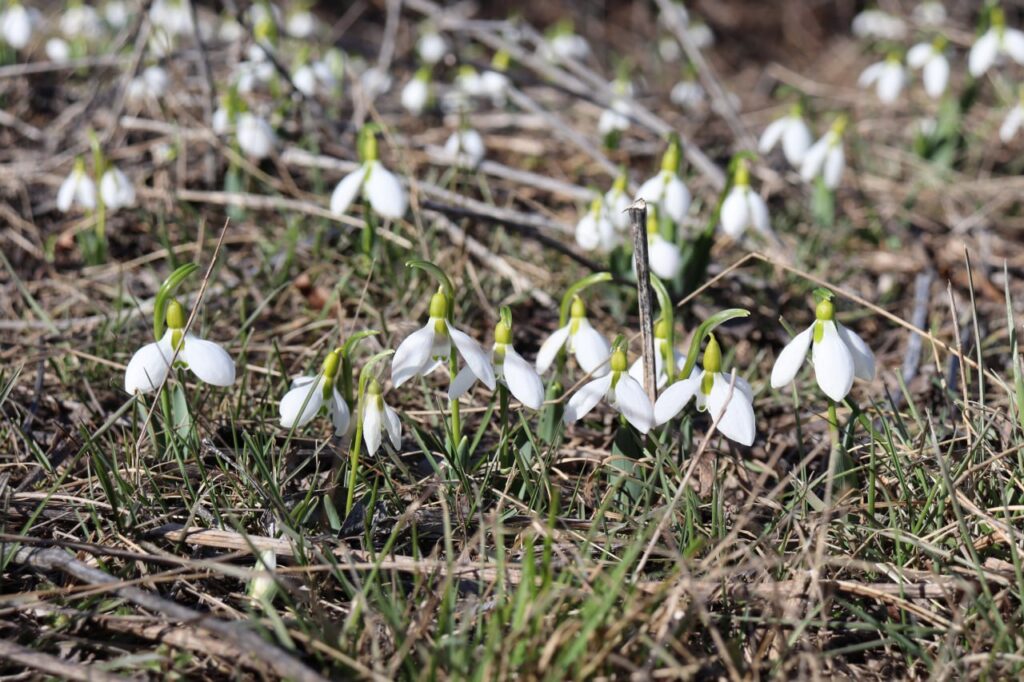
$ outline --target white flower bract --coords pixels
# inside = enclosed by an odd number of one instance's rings
[[[454,131],[444,144],[444,154],[449,161],[459,167],[470,169],[475,169],[485,157],[486,149],[482,136],[475,130],[469,129]]]
[[[810,348],[817,383],[824,393],[835,402],[842,401],[850,391],[855,377],[870,381],[875,375],[875,361],[873,353],[861,337],[835,320],[817,320],[812,325],[792,339],[784,348],[776,360],[771,376],[772,388],[780,388],[792,382],[803,363]]]
[[[316,376],[299,376],[294,379],[289,390],[283,397],[279,405],[280,423],[282,427],[290,429],[302,427],[312,421],[326,402],[328,413],[338,435],[344,435],[348,431],[350,423],[350,411],[346,402],[336,387],[332,386],[327,391],[327,387],[331,380],[322,374],[318,380]],[[325,391],[330,397],[325,398]]]
[[[138,392],[149,393],[157,390],[167,377],[174,354],[172,338],[182,330],[168,329],[159,341],[145,345],[136,352],[129,362],[125,372],[125,391],[131,394]],[[229,386],[235,382],[235,365],[229,354],[217,344],[187,333],[180,342],[176,360],[184,365],[201,381],[216,386]]]
[[[394,220],[402,218],[408,207],[408,195],[398,178],[384,167],[380,161],[365,161],[361,167],[342,178],[333,191],[330,202],[330,211],[338,215],[345,215],[356,197],[361,194],[369,202],[372,209],[382,217]]]
[[[722,372],[709,373],[696,366],[688,378],[677,381],[667,388],[654,404],[654,424],[661,425],[675,417],[694,396],[698,410],[708,410],[713,419],[718,419],[717,430],[729,439],[749,447],[756,437],[756,425],[752,402],[753,394],[750,384],[745,380],[737,376],[734,384],[731,376]],[[705,394],[708,381],[705,377],[710,374],[710,390]]]

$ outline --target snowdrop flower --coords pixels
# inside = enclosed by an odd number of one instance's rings
[[[377,140],[371,129],[363,134],[362,154],[363,162],[359,168],[342,178],[333,191],[330,202],[330,211],[338,215],[345,215],[356,197],[360,195],[368,202],[375,213],[384,218],[398,220],[404,216],[408,207],[408,195],[397,177],[386,168],[378,159]]]
[[[619,236],[605,209],[603,198],[599,196],[593,200],[589,209],[576,225],[575,238],[578,245],[588,251],[601,250],[610,252],[619,242]]]
[[[681,253],[678,245],[668,240],[658,233],[649,233],[648,242],[648,254],[651,271],[663,280],[672,280],[678,275],[682,267]]]
[[[270,155],[276,143],[276,136],[271,126],[265,119],[250,112],[244,112],[238,115],[236,126],[236,138],[240,149],[248,156],[256,160],[263,159]]]
[[[297,69],[292,76],[292,80],[297,89],[307,96],[314,96],[318,90],[330,92],[336,87],[337,81],[329,66],[324,61],[316,61],[309,64],[304,64]]]
[[[71,53],[70,45],[63,38],[55,37],[47,40],[45,47],[45,52],[48,59],[54,62],[64,62],[70,59]]]
[[[417,116],[421,114],[426,107],[430,99],[430,73],[428,67],[422,67],[415,75],[404,87],[401,93],[401,102],[403,107],[412,114]]]
[[[800,175],[805,182],[810,182],[820,175],[823,179],[826,187],[834,190],[840,183],[845,166],[845,156],[842,143],[847,120],[844,116],[840,116],[833,124],[830,130],[811,147],[805,155],[800,168]]]
[[[169,84],[169,76],[163,67],[156,65],[151,65],[130,81],[127,88],[126,97],[135,104],[148,100],[157,101],[165,95]]]
[[[294,379],[289,390],[282,399],[279,406],[280,422],[281,426],[288,429],[299,428],[312,421],[325,405],[337,435],[344,435],[349,430],[350,418],[349,407],[336,386],[336,382],[340,363],[340,350],[334,350],[325,357],[320,377],[312,376],[299,376]]]
[[[947,13],[943,3],[936,0],[927,0],[915,6],[912,12],[912,16],[915,21],[923,26],[933,27],[941,25],[946,22]]]
[[[96,206],[96,188],[94,182],[86,172],[83,160],[79,157],[76,161],[73,169],[69,175],[62,183],[58,191],[56,202],[57,207],[61,212],[66,213],[70,211],[73,204],[87,210],[93,210]]]
[[[313,36],[316,26],[316,19],[312,13],[307,9],[300,9],[290,14],[287,18],[285,24],[285,30],[288,35],[294,38],[303,39]]]
[[[376,67],[371,67],[362,72],[360,76],[360,83],[367,96],[371,99],[385,93],[391,88],[392,82],[391,76],[386,72],[381,70]]]
[[[680,152],[678,139],[673,138],[662,159],[661,170],[654,176],[643,183],[639,189],[636,198],[642,198],[649,204],[653,204],[676,223],[681,223],[684,219],[691,203],[691,195],[687,187],[678,174]]]
[[[473,375],[485,384],[490,390],[494,390],[496,382],[491,360],[474,339],[458,329],[448,320],[449,298],[443,291],[439,291],[431,297],[427,325],[405,338],[396,350],[393,357],[391,378],[395,389],[415,376],[424,376],[448,361],[453,348],[465,361]]]
[[[944,53],[946,43],[945,39],[940,37],[931,43],[920,43],[912,47],[907,54],[907,62],[910,67],[916,69],[923,69],[923,82],[926,93],[933,99],[941,97],[945,91],[948,83],[950,70],[949,63]]]
[[[612,103],[611,107],[603,110],[598,121],[598,132],[603,137],[613,134],[620,133],[628,130],[630,124],[630,120],[628,116],[630,112],[630,107],[625,101],[616,99]]]
[[[655,373],[657,389],[662,389],[668,381],[668,374],[665,367],[665,360],[671,356],[677,370],[684,368],[687,358],[677,350],[669,346],[668,338],[669,322],[663,318],[658,320],[654,328],[655,346]],[[642,355],[636,359],[629,369],[629,374],[641,384],[644,379],[644,368]]]
[[[420,58],[426,65],[433,65],[439,62],[450,50],[448,43],[442,35],[433,30],[427,30],[420,37],[417,42],[416,48]]]
[[[842,401],[850,391],[855,377],[869,381],[873,379],[875,372],[875,361],[873,353],[861,337],[835,320],[834,315],[834,306],[830,298],[822,297],[815,310],[816,320],[811,326],[792,339],[783,349],[776,361],[771,374],[771,384],[773,388],[780,388],[792,382],[811,348],[815,375],[818,385],[829,398],[836,402]]]
[[[59,26],[61,33],[68,38],[79,38],[92,41],[102,37],[104,29],[98,12],[91,5],[75,4],[66,7],[61,15]]]
[[[177,35],[181,36],[192,34],[192,21],[191,12],[186,0],[154,0],[150,8],[150,19],[155,27],[157,27],[167,34],[172,36]],[[256,13],[250,12],[250,21],[255,27],[259,22],[253,18]],[[257,4],[252,7],[260,6]]]
[[[994,65],[1000,56],[1008,56],[1019,64],[1024,65],[1024,32],[1017,29],[1005,27],[1005,16],[1001,8],[996,7],[991,10],[991,24],[989,28],[971,47],[968,59],[968,65],[971,76],[977,78],[985,74],[990,67]]]
[[[136,194],[135,189],[128,177],[116,166],[111,165],[102,175],[99,186],[100,194],[106,208],[112,212],[122,208],[134,207],[136,200]]]
[[[551,366],[560,350],[564,347],[575,357],[578,364],[584,372],[598,376],[608,373],[607,363],[611,350],[610,343],[588,322],[585,306],[580,296],[575,296],[571,303],[569,323],[557,330],[543,342],[538,352],[535,365],[538,374],[543,374]]]
[[[116,29],[123,28],[127,23],[130,15],[130,11],[127,3],[122,0],[110,0],[104,4],[102,11],[104,20],[112,27]]]
[[[481,163],[485,156],[486,150],[482,136],[476,131],[472,129],[463,129],[452,133],[445,143],[444,154],[452,163],[461,168],[474,169]]]
[[[619,174],[612,187],[604,196],[604,204],[606,215],[615,229],[619,232],[621,237],[630,230],[630,220],[627,211],[632,202],[626,193],[628,180],[624,172]]]
[[[758,150],[761,154],[767,154],[781,141],[784,155],[788,163],[795,168],[800,165],[812,143],[811,133],[803,118],[801,105],[797,104],[793,106],[790,112],[785,116],[774,121],[764,130],[759,141]]]
[[[702,106],[705,100],[705,92],[702,86],[698,83],[692,80],[683,80],[675,84],[670,92],[669,98],[672,103],[686,110],[695,110]]]
[[[185,334],[186,314],[180,303],[172,300],[168,306],[166,315],[167,329],[164,335],[159,341],[145,345],[135,353],[128,364],[125,374],[125,389],[129,394],[154,392],[159,388],[167,376],[177,351],[176,362],[186,367],[203,382],[217,386],[230,386],[235,380],[235,365],[229,354],[217,344],[200,338],[191,333]]]
[[[587,414],[604,398],[632,424],[641,433],[646,434],[654,425],[654,412],[650,401],[641,384],[628,373],[627,368],[627,359],[624,350],[618,349],[611,354],[611,372],[592,380],[579,389],[569,400],[566,405],[563,420],[566,425],[576,422]]]
[[[663,62],[675,62],[680,58],[682,51],[675,36],[665,36],[658,41],[658,52]]]
[[[721,226],[724,232],[736,241],[750,227],[763,234],[769,234],[771,230],[768,208],[762,197],[750,188],[749,171],[745,160],[741,160],[737,167],[733,186],[723,202],[720,213]]]
[[[23,50],[31,40],[33,29],[33,18],[30,12],[20,2],[14,1],[0,16],[0,33],[6,43],[16,50]]]
[[[719,419],[717,430],[729,439],[746,446],[752,445],[756,434],[752,388],[747,381],[737,376],[734,383],[731,376],[721,372],[721,350],[715,336],[710,335],[703,357],[703,370],[696,366],[689,377],[674,383],[657,399],[654,409],[654,422],[658,425],[668,422],[677,415],[695,395],[698,411],[708,410],[713,419]]]
[[[557,24],[547,38],[541,50],[545,57],[553,61],[584,60],[589,54],[590,50],[587,41],[581,36],[574,33],[571,21],[564,21]]]
[[[689,39],[697,49],[705,49],[711,47],[714,43],[714,34],[708,25],[704,23],[695,23],[685,28]]]
[[[216,109],[212,114],[211,127],[214,132],[218,135],[224,135],[228,133],[232,124],[231,117],[228,110],[228,106],[225,104]]]
[[[890,54],[885,60],[868,66],[860,75],[858,81],[859,87],[864,88],[876,85],[876,93],[880,101],[887,105],[895,102],[901,93],[906,81],[906,74],[898,55]]]
[[[501,108],[505,106],[507,99],[507,92],[510,85],[509,77],[504,73],[508,70],[510,59],[508,53],[502,50],[496,53],[492,59],[492,68],[481,73],[479,84],[480,95],[490,98],[493,106]]]
[[[544,389],[540,378],[534,367],[516,352],[512,344],[511,319],[509,314],[507,319],[500,320],[495,326],[495,343],[490,355],[496,380],[507,387],[512,396],[531,409],[539,410],[544,400]],[[458,374],[449,388],[449,400],[456,400],[473,386],[478,378],[468,364]]]
[[[860,12],[852,21],[852,32],[858,37],[897,41],[902,39],[906,33],[906,25],[902,19],[877,9],[870,9]]]
[[[259,602],[268,604],[272,603],[277,591],[277,585],[272,574],[277,567],[276,551],[272,549],[266,549],[260,552],[253,569],[256,573],[249,583],[248,594],[251,598]]]
[[[367,387],[362,410],[362,435],[368,451],[370,455],[374,455],[380,447],[383,435],[386,432],[393,446],[397,450],[401,445],[401,425],[399,417],[396,411],[384,402],[378,381],[375,379],[370,381]]]
[[[1017,104],[1009,110],[999,130],[999,135],[1000,139],[1003,143],[1007,143],[1016,135],[1024,121],[1024,88],[1022,88]]]

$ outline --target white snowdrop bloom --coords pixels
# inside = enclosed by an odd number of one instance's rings
[[[491,352],[491,359],[496,380],[507,387],[512,396],[531,409],[539,410],[544,400],[544,390],[542,382],[534,367],[516,352],[512,344],[512,335],[510,326],[503,321],[499,321],[495,328],[495,344]],[[478,378],[474,373],[471,367],[468,365],[462,368],[450,386],[448,395],[450,400],[456,400],[472,387]]]
[[[96,190],[95,183],[86,172],[84,163],[81,159],[77,159],[72,171],[62,183],[58,191],[56,202],[58,210],[64,213],[68,213],[74,204],[83,209],[92,210],[96,208]]]
[[[665,36],[660,39],[658,43],[658,52],[663,62],[675,62],[681,57],[682,53],[681,47],[675,37]]]
[[[291,13],[287,18],[285,24],[285,30],[288,35],[294,38],[303,39],[310,38],[315,33],[316,25],[316,17],[308,10],[303,9]]]
[[[578,245],[585,250],[590,251],[598,250],[609,251],[619,244],[619,236],[605,208],[602,197],[597,197],[592,202],[589,209],[579,220],[575,229],[575,238]]]
[[[859,87],[866,88],[875,85],[878,99],[885,104],[892,104],[897,100],[906,82],[906,74],[903,66],[897,56],[891,55],[886,60],[869,65],[860,75],[858,81]]]
[[[390,75],[376,67],[372,67],[367,69],[360,74],[360,82],[363,89],[367,96],[372,99],[387,92],[391,88],[392,80]]]
[[[243,61],[238,63],[233,72],[232,77],[240,94],[247,94],[252,92],[262,85],[272,80],[275,75],[275,69],[272,63],[266,62]]]
[[[319,91],[330,93],[337,87],[337,80],[329,65],[323,61],[316,61],[299,67],[293,76],[293,82],[299,90],[308,96],[312,96]]]
[[[850,391],[855,377],[869,381],[873,379],[875,372],[875,361],[873,353],[861,337],[838,322],[834,318],[834,306],[830,300],[822,300],[816,307],[816,320],[812,325],[792,339],[783,349],[776,361],[771,374],[771,384],[773,388],[780,388],[792,382],[811,348],[815,375],[818,385],[829,398],[836,402],[842,401]]]
[[[714,34],[708,25],[703,23],[696,23],[686,27],[686,32],[690,41],[699,49],[705,49],[711,47],[714,43]]]
[[[116,29],[122,28],[127,24],[131,11],[129,8],[128,3],[122,0],[110,0],[103,5],[102,11],[103,17],[110,26]]]
[[[722,204],[720,215],[720,219],[722,230],[733,239],[739,239],[748,228],[752,228],[765,236],[771,232],[770,219],[767,206],[763,198],[750,188],[749,173],[746,163],[741,162],[737,168],[734,184]]]
[[[656,232],[648,235],[648,254],[651,271],[663,280],[670,280],[675,278],[681,270],[682,262],[679,246],[667,240],[660,234]]]
[[[276,143],[276,136],[271,126],[265,119],[250,112],[244,112],[238,115],[236,126],[236,138],[239,146],[243,153],[256,160],[262,159],[270,155]]]
[[[150,18],[154,26],[160,28],[170,36],[182,36],[191,34],[193,30],[191,12],[187,0],[154,0],[150,8]],[[252,22],[254,26],[256,22]]]
[[[613,133],[620,133],[628,130],[630,123],[629,115],[631,110],[627,102],[617,99],[612,102],[612,107],[603,110],[598,121],[598,132],[603,137]]]
[[[1000,139],[1003,143],[1007,143],[1016,135],[1024,121],[1024,106],[1019,101],[1007,114],[1002,123],[999,130],[999,135]]]
[[[476,97],[482,95],[482,88],[480,75],[472,66],[464,66],[459,69],[454,81],[455,86],[468,97]]]
[[[784,155],[788,163],[794,168],[799,167],[812,143],[811,133],[803,118],[800,105],[796,105],[787,115],[774,121],[764,130],[759,141],[758,150],[761,154],[767,154],[781,141]]]
[[[312,68],[309,64],[304,64],[296,69],[292,74],[291,79],[297,90],[307,96],[312,96],[316,93],[317,87],[317,81],[316,76]]]
[[[571,305],[569,322],[550,335],[542,344],[538,352],[535,365],[538,373],[543,374],[552,364],[563,347],[574,356],[579,366],[584,372],[598,376],[606,374],[608,370],[607,362],[611,353],[611,347],[607,340],[592,326],[587,318],[585,306],[581,298],[575,296]]]
[[[71,53],[70,45],[63,39],[58,37],[54,37],[47,40],[45,47],[45,52],[49,60],[55,62],[64,62],[70,59]]]
[[[705,101],[705,92],[702,86],[698,83],[692,80],[683,80],[675,84],[670,92],[669,98],[672,103],[686,110],[693,110],[697,109],[703,105]]]
[[[125,391],[131,394],[155,392],[164,381],[171,367],[172,359],[186,367],[201,381],[216,386],[229,386],[235,382],[235,365],[229,354],[216,343],[204,340],[191,333],[184,334],[186,315],[180,303],[172,300],[167,309],[167,329],[160,341],[145,345],[136,352],[128,363],[125,374]]]
[[[272,549],[266,549],[260,552],[254,566],[255,577],[251,579],[248,588],[248,595],[256,601],[264,603],[271,603],[277,591],[277,586],[272,573],[277,567],[276,551]]]
[[[935,133],[938,123],[934,117],[921,117],[915,121],[915,133],[925,137],[929,137]]]
[[[370,145],[372,150],[368,157],[358,169],[343,177],[333,191],[330,202],[330,211],[338,215],[344,215],[358,195],[367,200],[375,213],[384,218],[395,220],[402,218],[408,207],[408,196],[399,179],[385,167],[376,157],[376,140]]]
[[[136,201],[136,194],[134,186],[124,172],[112,164],[102,175],[99,186],[100,194],[106,208],[112,212],[122,208],[128,208],[134,206]]]
[[[804,156],[800,169],[801,178],[806,182],[812,182],[818,175],[823,178],[826,187],[833,189],[837,188],[841,180],[845,167],[845,155],[842,142],[846,124],[846,119],[841,116],[824,136],[814,143]]]
[[[217,36],[223,43],[235,43],[243,41],[247,35],[247,31],[236,19],[229,17],[225,17],[221,22],[217,32]]]
[[[756,426],[753,408],[753,392],[749,382],[737,376],[734,382],[731,376],[721,371],[721,350],[713,334],[709,339],[703,358],[704,369],[695,366],[689,377],[678,381],[669,386],[656,401],[654,409],[655,425],[664,424],[676,416],[695,395],[698,411],[708,411],[712,419],[718,419],[717,430],[729,439],[746,446],[752,445],[756,435]]]
[[[666,320],[660,318],[654,327],[655,347],[655,373],[657,389],[662,389],[668,381],[668,374],[665,367],[665,360],[669,355],[673,358],[675,370],[680,370],[685,366],[686,357],[674,348],[669,347],[668,338],[668,324]],[[642,384],[644,380],[644,365],[642,356],[636,359],[629,369],[630,376]]]
[[[507,94],[510,83],[508,76],[503,72],[492,70],[486,70],[480,76],[479,86],[480,94],[490,98],[493,106],[500,108],[505,106],[507,99]]]
[[[691,194],[687,187],[678,174],[678,150],[673,154],[674,144],[663,157],[662,170],[642,184],[637,193],[637,198],[643,198],[647,203],[656,205],[658,209],[677,223],[681,223],[684,219],[691,203]]]
[[[469,169],[475,169],[485,157],[486,149],[482,136],[476,131],[472,129],[463,129],[452,133],[445,143],[444,154],[449,161],[459,167]]]
[[[146,101],[158,101],[165,95],[169,85],[169,77],[165,69],[158,65],[151,65],[130,81],[127,87],[126,98],[135,105],[139,105]]]
[[[985,74],[997,61],[1000,57],[1007,56],[1017,63],[1024,66],[1024,31],[1005,26],[1005,17],[1001,9],[997,7],[991,11],[991,26],[971,47],[968,58],[968,65],[971,76],[977,78]]]
[[[612,187],[604,196],[604,207],[607,217],[611,222],[616,231],[620,233],[620,237],[630,230],[630,220],[627,211],[632,202],[626,192],[628,180],[625,174],[620,174],[616,179]]]
[[[429,74],[422,78],[419,71],[403,88],[400,97],[402,106],[410,113],[417,116],[423,112],[430,100],[430,91]]]
[[[548,58],[555,61],[584,60],[590,53],[589,45],[583,37],[573,33],[560,31],[546,40],[544,53]]]
[[[936,27],[944,24],[947,18],[947,13],[943,3],[937,0],[927,0],[917,4],[912,11],[912,17],[914,21],[925,27]]]
[[[386,432],[392,445],[397,451],[401,446],[401,424],[400,419],[396,411],[385,403],[381,394],[379,383],[374,379],[368,384],[362,408],[362,431],[364,442],[370,455],[375,455],[382,442],[383,434]]]
[[[870,9],[860,12],[852,21],[852,32],[858,37],[897,41],[902,39],[906,34],[906,24],[902,19],[878,9]]]
[[[442,60],[449,51],[449,45],[443,36],[435,31],[430,30],[423,33],[419,38],[417,42],[416,48],[420,58],[426,65],[433,65]]]
[[[22,50],[27,46],[31,39],[33,31],[33,19],[31,13],[19,2],[15,2],[7,7],[0,17],[0,33],[7,44],[16,50]]]
[[[262,63],[269,62],[270,60],[265,48],[259,42],[252,42],[247,45],[245,51],[246,57],[249,62],[256,63]],[[254,8],[259,5],[253,5]]]
[[[326,404],[329,417],[339,436],[348,432],[350,421],[350,413],[348,405],[336,387],[336,381],[340,360],[339,351],[332,351],[324,361],[321,376],[301,376],[294,379],[289,390],[282,399],[279,406],[280,422],[281,426],[288,429],[299,428],[312,421]]]
[[[75,39],[95,40],[102,37],[104,30],[102,22],[98,12],[91,5],[77,4],[65,8],[59,20],[59,27],[61,32],[65,37]]]
[[[218,135],[222,135],[226,134],[230,131],[232,123],[229,116],[226,106],[220,106],[212,114],[211,126],[213,131]]]
[[[943,95],[948,83],[950,72],[950,65],[944,53],[945,40],[938,39],[932,43],[920,43],[912,47],[907,54],[907,64],[914,69],[923,69],[923,82],[926,93],[935,100]]]
[[[626,354],[621,350],[616,350],[611,356],[611,371],[603,376],[593,379],[578,390],[567,402],[563,416],[564,424],[571,424],[586,416],[603,398],[618,411],[641,433],[646,434],[654,425],[654,411],[649,398],[640,383],[628,373]]]
[[[393,357],[391,378],[395,389],[415,376],[423,376],[448,362],[453,347],[468,365],[474,376],[484,383],[490,390],[494,390],[496,380],[490,358],[476,341],[448,321],[449,298],[440,290],[431,297],[428,323],[421,329],[409,335],[397,348]]]

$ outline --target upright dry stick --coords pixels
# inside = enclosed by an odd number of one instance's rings
[[[641,346],[644,382],[644,386],[652,405],[656,400],[655,351],[653,329],[647,230],[646,231],[647,213],[645,201],[641,196],[627,210],[630,220],[634,246],[634,257],[637,281],[639,311],[641,334]]]

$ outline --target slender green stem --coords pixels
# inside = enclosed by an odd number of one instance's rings
[[[841,447],[839,433],[839,424],[836,405],[834,401],[828,398],[828,414],[829,432],[833,450],[837,450]]]
[[[358,419],[356,429],[350,449],[350,454],[348,486],[346,498],[345,514],[346,518],[350,515],[354,504],[354,492],[357,484],[358,470],[362,440],[362,422]]]
[[[459,399],[457,398],[450,401],[452,444],[452,454],[454,458],[458,458],[460,445],[462,440],[462,433],[460,407]],[[449,362],[450,380],[454,381],[458,373],[457,350],[452,342],[449,355]]]
[[[501,430],[499,457],[499,461],[502,467],[511,466],[508,442],[510,428],[509,419],[509,392],[507,388],[503,383],[498,383],[500,419],[502,432]]]

